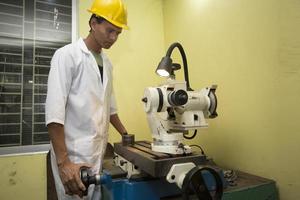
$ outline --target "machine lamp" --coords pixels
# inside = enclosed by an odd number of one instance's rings
[[[156,73],[160,76],[165,77],[169,77],[172,73],[173,69],[172,71],[172,59],[170,57],[166,56],[164,57],[163,57],[158,66],[156,70]]]
[[[156,72],[159,76],[166,77],[170,77],[171,79],[175,79],[175,75],[174,72],[175,70],[179,70],[181,68],[180,64],[172,62],[171,55],[174,49],[177,48],[178,48],[182,58],[184,70],[184,75],[187,86],[187,90],[189,91],[193,91],[192,90],[190,86],[188,72],[188,68],[186,56],[183,48],[181,44],[177,42],[171,45],[167,51],[166,56],[162,58],[156,70]]]

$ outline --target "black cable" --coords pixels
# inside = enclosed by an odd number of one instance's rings
[[[201,154],[204,155],[206,155],[204,151],[200,145],[194,145],[196,144],[192,145],[188,145],[191,147],[196,147],[200,149],[201,150]]]
[[[171,45],[167,51],[166,56],[171,57],[171,54],[175,47],[177,47],[179,50],[181,55],[184,68],[184,75],[187,86],[187,90],[189,91],[193,91],[193,90],[190,86],[189,80],[188,67],[186,55],[182,46],[180,43],[176,42]]]
[[[191,140],[192,139],[196,136],[197,132],[197,130],[195,130],[192,136],[189,136],[183,135],[184,138],[187,139]]]

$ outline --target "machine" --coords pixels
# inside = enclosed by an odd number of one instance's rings
[[[223,175],[223,171],[211,163],[203,152],[192,151],[191,146],[184,144],[184,139],[191,139],[195,137],[198,128],[203,128],[208,126],[206,119],[217,117],[217,99],[215,93],[217,86],[215,85],[194,91],[190,86],[188,74],[188,69],[186,56],[182,46],[178,43],[174,43],[170,47],[167,52],[165,57],[163,57],[157,68],[156,73],[167,78],[167,82],[157,87],[150,87],[146,88],[142,100],[147,117],[153,140],[152,142],[144,141],[135,141],[133,135],[127,135],[123,136],[122,143],[115,143],[114,148],[113,165],[122,171],[118,174],[126,174],[121,178],[114,179],[112,173],[106,172],[101,175],[89,175],[86,170],[82,170],[81,177],[86,186],[90,184],[103,184],[107,190],[112,194],[110,199],[135,199],[156,200],[167,197],[180,195],[184,199],[188,199],[191,193],[198,199],[205,200],[213,199],[217,200],[222,198],[223,189],[226,185]],[[175,71],[180,69],[181,65],[172,61],[171,56],[172,52],[176,47],[179,49],[182,59],[184,69],[185,81],[177,81],[175,78]],[[190,130],[194,131],[193,135],[189,136]],[[140,195],[138,191],[143,191]],[[131,190],[136,192],[130,193]]]
[[[194,91],[190,88],[188,76],[188,70],[186,58],[183,48],[179,43],[173,43],[170,47],[165,57],[163,57],[156,71],[159,75],[168,77],[167,82],[158,87],[149,87],[145,89],[144,97],[142,100],[144,103],[144,107],[147,114],[148,123],[152,132],[153,141],[152,146],[152,151],[174,154],[187,154],[191,153],[191,147],[183,144],[184,137],[188,132],[190,130],[195,130],[199,128],[207,127],[208,125],[205,119],[208,118],[215,118],[217,115],[217,99],[215,93],[217,86],[215,85],[196,91]],[[175,47],[178,47],[183,59],[185,74],[185,81],[176,81],[174,71],[180,69],[180,65],[176,63],[173,63],[170,57],[172,52]]]

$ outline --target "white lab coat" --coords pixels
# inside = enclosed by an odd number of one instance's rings
[[[93,165],[92,171],[99,174],[108,138],[108,131],[110,115],[117,113],[112,84],[112,66],[109,60],[104,53],[100,53],[103,59],[103,84],[102,84],[99,70],[95,58],[87,48],[81,37],[77,42],[65,46],[57,50],[52,58],[48,81],[48,87],[46,103],[46,124],[54,122],[59,123],[64,125],[65,137],[65,141],[69,157],[72,162],[79,163],[85,162]],[[79,199],[78,197],[66,195],[59,176],[54,151],[51,144],[51,158],[52,168],[56,186],[57,193],[60,199]],[[88,199],[100,199],[100,188],[90,187]]]

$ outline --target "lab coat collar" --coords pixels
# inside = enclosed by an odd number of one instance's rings
[[[107,70],[108,66],[107,67],[108,62],[106,56],[104,55],[102,51],[101,50],[101,54],[103,61],[103,79],[101,85],[103,86],[101,86],[105,91],[108,81],[108,76],[107,78],[108,72]],[[78,42],[81,50],[85,53],[93,57],[92,53],[89,51],[83,39],[81,38],[79,38]],[[99,79],[101,78],[100,73],[95,59],[93,58],[94,61],[92,66],[96,73]]]
[[[89,56],[92,57],[93,61],[94,61],[92,65],[92,66],[96,73],[99,79],[100,79],[100,74],[97,63],[96,62],[96,61],[93,56],[91,52],[87,47],[83,39],[81,38],[79,38],[78,43],[81,50]],[[101,51],[101,55],[102,57],[102,53]]]
[[[82,38],[79,38],[78,43],[80,47],[81,50],[86,53],[89,54],[90,52],[87,47],[85,43]]]

